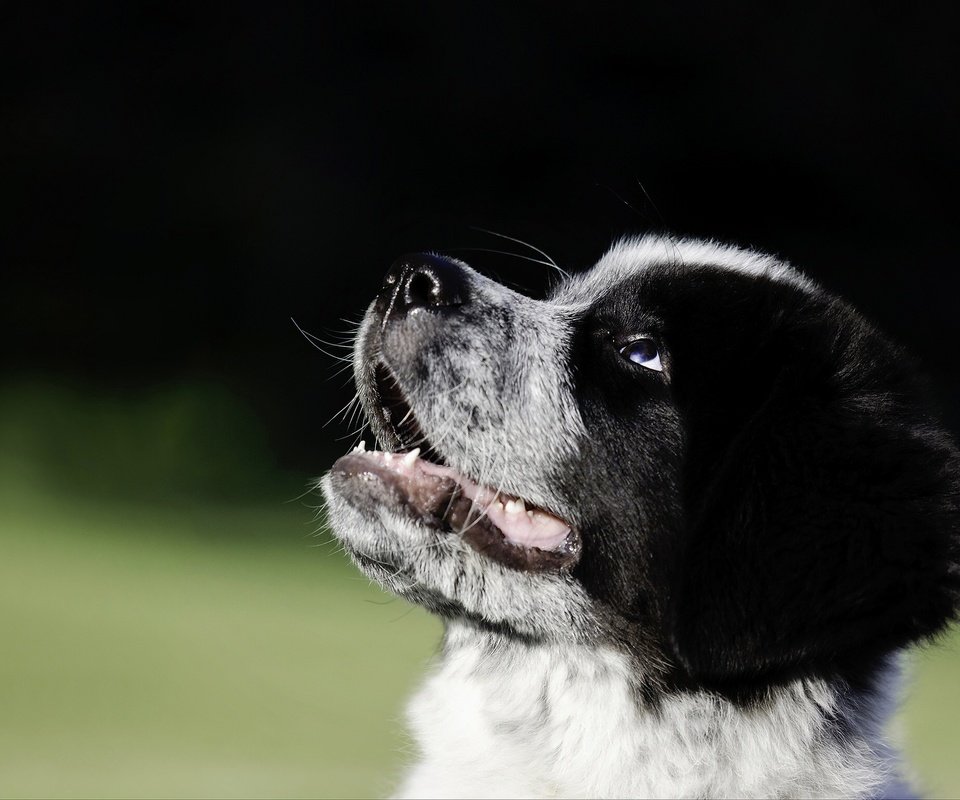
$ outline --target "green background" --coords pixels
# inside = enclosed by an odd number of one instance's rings
[[[287,474],[274,466],[259,424],[237,399],[215,386],[166,386],[137,395],[93,396],[79,389],[21,380],[0,390],[0,795],[6,797],[362,797],[388,794],[411,748],[402,733],[402,706],[436,647],[441,626],[426,614],[380,592],[349,565],[323,529],[318,495],[306,491],[308,476]],[[960,638],[956,634],[912,658],[914,674],[896,730],[926,793],[937,797],[960,797]]]

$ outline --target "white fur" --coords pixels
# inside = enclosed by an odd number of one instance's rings
[[[399,797],[835,797],[902,796],[893,775],[896,760],[882,733],[889,711],[882,686],[874,693],[853,694],[848,687],[811,679],[771,689],[762,700],[743,707],[708,691],[659,692],[653,705],[640,697],[644,663],[607,644],[596,606],[571,576],[521,573],[479,554],[459,537],[443,534],[387,509],[356,508],[338,493],[329,475],[323,481],[332,527],[360,568],[390,590],[435,610],[437,602],[452,602],[470,618],[507,626],[540,642],[534,645],[486,631],[467,621],[449,622],[442,658],[410,706],[410,724],[422,754],[400,788]],[[575,520],[576,511],[554,496],[554,476],[586,435],[564,360],[576,316],[623,279],[651,268],[716,267],[812,290],[813,284],[777,258],[715,243],[649,236],[617,242],[593,269],[566,282],[546,302],[528,299],[468,270],[475,316],[443,320],[445,348],[425,357],[423,343],[437,340],[436,319],[411,313],[402,333],[384,333],[379,354],[394,371],[421,426],[453,467]],[[371,357],[365,348],[373,318],[369,313],[357,341],[355,368],[364,405],[374,404]]]
[[[561,284],[554,297],[556,301],[573,305],[592,303],[609,289],[625,279],[654,267],[667,266],[681,268],[687,265],[715,267],[757,277],[761,276],[809,290],[815,288],[813,281],[792,268],[788,263],[770,255],[713,241],[675,238],[657,235],[620,239],[607,251],[594,267]]]
[[[624,655],[611,649],[572,645],[525,645],[486,633],[457,622],[448,629],[444,656],[409,707],[409,722],[423,755],[399,789],[400,798],[523,797],[866,797],[896,791],[887,774],[889,755],[878,728],[865,720],[851,720],[845,737],[828,730],[830,716],[848,711],[832,687],[821,680],[805,680],[771,691],[767,703],[745,709],[706,691],[665,696],[655,709],[637,700],[634,681],[635,669]]]
[[[588,598],[581,585],[568,575],[551,573],[529,574],[504,566],[480,554],[460,537],[449,535],[402,517],[384,508],[366,513],[355,508],[335,491],[330,475],[321,480],[331,520],[335,521],[335,532],[359,567],[389,590],[416,602],[425,602],[421,592],[428,590],[456,602],[466,611],[493,623],[508,623],[523,634],[555,641],[586,638],[597,629]]]
[[[482,483],[522,497],[563,516],[573,513],[554,492],[555,472],[576,453],[577,444],[586,434],[571,388],[572,377],[561,354],[568,352],[575,314],[555,303],[531,299],[476,273],[464,264],[463,273],[469,278],[472,314],[438,320],[434,314],[410,314],[403,328],[385,331],[380,355],[397,376],[416,418],[449,464]],[[423,356],[423,341],[435,341],[439,336],[447,346]]]

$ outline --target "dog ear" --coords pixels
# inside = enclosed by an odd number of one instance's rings
[[[788,329],[764,342],[737,390],[713,395],[709,414],[691,415],[686,463],[699,467],[686,475],[687,534],[674,558],[667,636],[679,664],[697,681],[718,686],[818,670],[849,670],[871,665],[877,656],[939,632],[954,615],[960,595],[960,461],[952,443],[927,415],[922,391],[908,360],[849,308],[837,301],[798,328]]]

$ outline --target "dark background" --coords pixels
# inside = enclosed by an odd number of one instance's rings
[[[955,188],[960,177],[959,32],[945,4],[662,4],[459,3],[410,4],[128,2],[87,4],[0,3],[0,709],[0,791],[15,797],[388,797],[409,748],[399,729],[403,705],[437,646],[440,626],[423,611],[383,594],[353,570],[327,530],[312,483],[348,445],[348,423],[325,424],[352,396],[339,363],[314,349],[290,321],[330,341],[360,315],[398,254],[425,249],[448,251],[501,279],[540,293],[552,276],[548,267],[484,250],[533,251],[477,228],[527,240],[570,269],[586,268],[620,235],[654,230],[724,239],[778,253],[855,303],[910,349],[933,376],[950,424],[960,431]],[[953,634],[945,647],[919,654],[902,721],[908,756],[928,796],[960,797],[956,720],[960,717],[960,640]]]
[[[909,347],[936,380],[950,424],[960,428],[955,187],[959,176],[958,33],[946,4],[810,6],[588,4],[572,10],[558,4],[224,5],[117,3],[89,7],[2,6],[4,84],[0,132],[3,274],[0,296],[0,378],[41,375],[100,392],[136,392],[160,383],[199,379],[225,386],[255,410],[281,467],[317,473],[325,469],[348,427],[322,424],[351,397],[333,361],[314,350],[289,320],[326,339],[358,317],[393,258],[404,251],[439,248],[533,292],[544,289],[550,270],[527,261],[464,248],[530,251],[476,230],[478,226],[530,241],[571,269],[586,267],[620,234],[655,230],[719,238],[774,251],[847,297]]]

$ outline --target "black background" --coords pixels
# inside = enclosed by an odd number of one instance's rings
[[[530,251],[475,229],[481,227],[530,241],[573,270],[587,266],[620,234],[653,230],[720,238],[777,252],[849,299],[907,345],[937,381],[950,424],[960,424],[955,229],[960,130],[957,28],[946,4],[721,5],[561,4],[226,5],[120,3],[94,6],[3,6],[4,84],[0,136],[3,236],[0,355],[6,376],[40,372],[116,392],[195,376],[221,382],[254,406],[283,465],[320,472],[347,428],[321,425],[351,396],[333,362],[311,348],[289,319],[326,339],[358,317],[393,258],[407,250],[444,249],[513,284],[541,292],[550,270],[525,261],[466,248]]]

